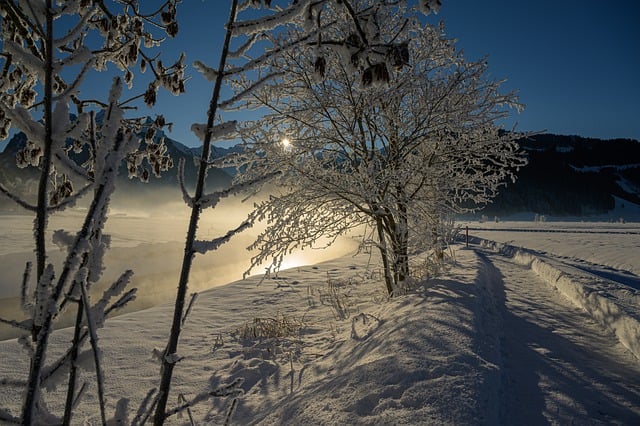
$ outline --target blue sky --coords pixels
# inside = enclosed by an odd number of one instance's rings
[[[640,0],[626,0],[607,2],[592,0],[444,0],[439,14],[427,16],[427,21],[434,24],[444,19],[447,35],[456,38],[467,59],[473,60],[488,56],[490,75],[497,79],[506,79],[505,90],[517,90],[526,109],[503,124],[510,128],[515,122],[520,131],[547,131],[560,134],[575,134],[587,137],[610,138],[622,137],[640,139]],[[219,0],[188,0],[182,3],[182,39],[189,63],[198,58],[208,64],[218,63],[218,48],[222,42],[222,25],[228,14],[226,2]],[[204,122],[211,88],[196,72],[187,85],[188,94],[170,100],[176,127],[171,136],[190,145],[197,143],[188,130],[192,121]],[[200,28],[197,35],[193,28]]]
[[[449,35],[458,39],[468,58],[472,60],[488,54],[491,74],[497,78],[507,78],[506,88],[519,90],[520,100],[527,106],[524,112],[515,118],[521,130],[546,130],[555,133],[605,138],[624,137],[640,139],[640,2],[636,0],[624,0],[613,2],[590,0],[539,0],[521,1],[499,0],[469,1],[445,1],[438,17],[444,20]]]
[[[503,124],[509,128],[515,123],[520,131],[540,131],[603,138],[640,138],[640,0],[624,0],[608,2],[592,0],[442,0],[443,4],[439,14],[427,16],[426,21],[435,24],[443,19],[448,37],[456,38],[467,59],[474,60],[488,56],[490,76],[497,79],[506,79],[504,90],[517,90],[526,108],[520,115],[515,114]],[[223,25],[228,15],[228,0],[184,0],[179,9],[180,31],[177,38],[163,45],[162,54],[168,63],[183,50],[187,56],[187,65],[198,59],[210,65],[217,64],[224,34]],[[142,106],[140,114],[163,113],[175,126],[169,136],[190,146],[197,146],[199,142],[189,129],[193,122],[205,122],[212,86],[191,67],[188,71],[187,93],[177,97],[161,91],[157,108],[151,111]],[[93,74],[85,86],[90,90],[108,88],[109,80],[105,74]]]

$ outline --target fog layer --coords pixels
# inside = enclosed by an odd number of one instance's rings
[[[130,286],[138,288],[137,298],[119,313],[143,309],[174,300],[184,252],[184,244],[190,211],[185,205],[179,202],[171,203],[159,203],[156,196],[147,206],[138,199],[134,203],[123,196],[113,203],[105,230],[112,238],[111,248],[105,257],[105,269],[101,282],[92,290],[93,298],[99,297],[104,289],[120,276],[126,269],[132,269],[134,273]],[[18,299],[26,261],[35,261],[33,250],[33,216],[15,215],[0,215],[0,269],[0,316],[6,319],[22,318]],[[216,251],[195,257],[189,283],[189,292],[195,292],[242,279],[252,255],[246,248],[262,228],[257,225],[234,238]],[[250,206],[237,200],[229,200],[215,209],[203,212],[198,233],[198,239],[216,238],[239,225],[247,216]],[[316,263],[342,256],[356,250],[358,242],[345,237],[328,249],[320,250],[310,250],[294,253],[285,260],[285,267]],[[51,243],[50,233],[60,228],[75,233],[83,222],[85,210],[81,207],[51,217],[49,225],[49,261],[53,263],[58,273],[66,252]],[[16,330],[0,324],[0,340],[17,336]],[[72,314],[57,326],[70,325]],[[251,274],[259,274],[265,271],[256,269]]]

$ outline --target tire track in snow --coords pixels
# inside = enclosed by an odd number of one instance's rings
[[[490,285],[502,319],[501,347],[503,370],[503,404],[502,423],[510,424],[640,424],[640,363],[619,342],[616,338],[605,331],[584,312],[539,278],[529,269],[515,264],[503,256],[492,252],[480,252],[481,257],[488,263],[493,272]]]

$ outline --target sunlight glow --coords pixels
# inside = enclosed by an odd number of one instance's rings
[[[299,255],[297,257],[295,253],[284,258],[280,268],[281,271],[284,270],[301,266],[314,262],[305,259]]]
[[[290,139],[285,137],[281,141],[282,146],[285,148],[286,148],[290,147],[291,143],[291,141]]]

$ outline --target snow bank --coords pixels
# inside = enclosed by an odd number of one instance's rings
[[[436,280],[423,290],[384,302],[371,303],[371,285],[382,286],[380,282],[359,284],[352,292],[353,300],[359,300],[356,314],[335,324],[336,335],[328,346],[313,345],[320,357],[302,367],[292,363],[290,369],[295,380],[284,380],[283,374],[289,367],[279,367],[271,361],[244,357],[233,362],[228,381],[242,376],[245,381],[245,397],[240,402],[234,419],[240,423],[257,421],[262,424],[496,424],[499,420],[500,363],[498,338],[486,285],[489,272],[473,251],[460,251],[457,255],[460,262],[441,279]],[[317,308],[311,308],[307,316],[312,319]],[[325,318],[324,324],[314,326],[321,329],[329,326]],[[321,340],[308,335],[303,340]],[[277,381],[286,385],[278,391]],[[256,372],[265,370],[268,374],[260,373],[256,379]]]
[[[547,283],[555,288],[577,306],[589,313],[591,317],[616,335],[620,342],[636,356],[640,359],[640,293],[568,266],[547,258],[536,255],[525,249],[516,247],[487,240],[480,240],[481,245],[511,256],[514,262],[528,267]]]

